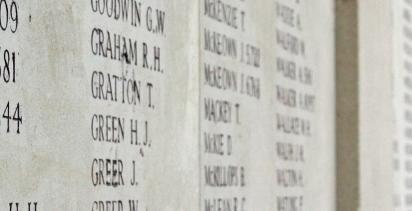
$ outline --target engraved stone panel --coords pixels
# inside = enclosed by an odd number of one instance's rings
[[[412,2],[405,0],[393,2],[393,8],[395,12],[394,23],[394,49],[393,53],[394,77],[394,105],[396,124],[393,149],[394,157],[393,166],[394,164],[394,204],[397,210],[409,210],[412,206],[412,189],[411,182],[412,164],[410,159],[412,155],[411,146],[412,134],[410,124],[412,121],[411,117],[412,93],[411,79],[412,67],[412,47],[411,43],[412,39],[411,33],[412,13]]]
[[[271,154],[272,145],[270,124],[270,83],[270,61],[274,55],[275,49],[271,46],[273,30],[273,1],[262,1],[258,3],[253,1],[232,1],[200,0],[200,60],[199,64],[200,78],[200,184],[201,192],[200,196],[201,204],[200,211],[229,210],[274,210],[274,204],[272,192],[274,178],[273,167],[274,163]]]
[[[274,147],[276,174],[276,207],[278,211],[289,210],[335,210],[335,155],[334,151],[335,143],[334,120],[335,122],[334,97],[334,24],[333,1],[325,0],[313,2],[301,1],[276,0],[276,54],[275,59],[276,63],[272,69],[275,73],[273,89],[274,103],[273,107],[275,112],[273,124],[275,149]]]
[[[197,5],[194,1],[96,0],[55,1],[51,0],[31,1],[1,0],[1,24],[5,29],[0,31],[1,69],[2,80],[0,86],[3,91],[0,100],[3,117],[0,121],[1,148],[0,153],[0,209],[8,210],[99,210],[198,210],[197,196],[198,188],[198,145],[194,139],[197,135],[197,99],[196,82],[197,55],[197,24],[190,19],[198,15]]]

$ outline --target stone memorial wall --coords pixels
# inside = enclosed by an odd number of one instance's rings
[[[198,210],[207,211],[239,211],[272,210],[280,211],[335,210],[334,10],[333,0],[310,1],[266,0],[257,2],[246,0],[87,0],[58,1],[54,0],[0,0],[0,88],[3,92],[0,97],[0,210],[20,211],[65,210],[118,211]]]

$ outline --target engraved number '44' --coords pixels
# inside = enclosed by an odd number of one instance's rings
[[[10,123],[11,125],[12,121],[15,121],[17,127],[16,128],[16,133],[19,134],[20,134],[20,125],[22,124],[23,120],[21,114],[20,108],[20,104],[18,102],[17,105],[14,109],[14,112],[12,116],[10,115],[11,113],[10,103],[8,102],[4,110],[2,118],[5,119],[6,123],[6,129],[7,133],[10,133]]]

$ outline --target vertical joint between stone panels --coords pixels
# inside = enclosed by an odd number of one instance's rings
[[[358,0],[336,0],[335,5],[335,28],[336,82],[336,178],[336,186],[337,194],[336,201],[337,211],[345,211],[358,210],[360,201],[359,145],[359,100],[358,96],[359,91],[358,82],[359,82],[358,65]]]
[[[202,156],[201,133],[202,128],[201,121],[201,97],[202,93],[201,84],[201,62],[200,64],[202,54],[201,53],[202,46],[201,39],[201,27],[202,29],[201,20],[201,16],[202,12],[200,6],[202,2],[202,0],[197,0],[196,3],[197,3],[196,8],[198,12],[197,19],[198,27],[197,46],[198,44],[197,52],[197,56],[198,62],[197,60],[198,68],[197,66],[198,75],[197,73],[198,79],[198,112],[198,145],[198,159],[199,169],[198,167],[199,174],[198,181],[199,179],[198,186],[199,186],[198,203],[199,210],[202,210],[202,160]]]

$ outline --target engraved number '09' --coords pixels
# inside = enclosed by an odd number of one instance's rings
[[[4,0],[0,0],[0,29],[3,31],[9,31],[9,30],[13,33],[17,32],[18,24],[18,14],[19,16],[18,10],[18,6],[16,2],[14,1]]]

